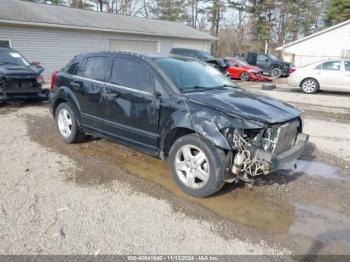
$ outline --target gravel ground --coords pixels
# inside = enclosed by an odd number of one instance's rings
[[[78,172],[85,172],[68,157],[50,150],[32,141],[28,134],[25,115],[44,117],[50,121],[46,107],[27,107],[9,111],[2,110],[0,125],[1,134],[0,155],[0,164],[2,168],[0,172],[0,203],[1,207],[0,218],[0,254],[7,254],[173,254],[281,254],[289,251],[270,247],[263,243],[253,243],[232,238],[227,239],[212,231],[215,225],[205,220],[191,218],[180,212],[176,212],[166,200],[158,199],[133,190],[128,184],[118,181],[105,185],[82,187],[67,181],[66,177]],[[123,172],[117,169],[115,173]]]
[[[91,139],[81,144],[65,145],[59,139],[46,105],[5,106],[0,108],[0,128],[1,132],[0,155],[0,254],[291,254],[350,254],[350,144],[349,133],[350,129],[349,112],[350,96],[324,93],[316,96],[307,96],[281,86],[277,91],[260,91],[256,83],[243,83],[249,88],[294,104],[304,109],[305,131],[311,135],[310,143],[295,170],[280,171],[263,178],[252,188],[242,184],[235,185],[229,184],[215,196],[204,199],[192,198],[182,193],[171,179],[166,164],[159,160],[101,139]]]

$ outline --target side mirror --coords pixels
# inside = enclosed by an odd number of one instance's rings
[[[157,98],[161,98],[162,97],[162,93],[156,90],[155,92],[154,90],[154,96]]]
[[[34,61],[29,64],[32,66],[39,66],[41,63],[38,61]]]
[[[232,65],[235,67],[239,67],[239,65],[237,64]]]

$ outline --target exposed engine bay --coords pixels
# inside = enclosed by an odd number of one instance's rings
[[[261,175],[266,175],[274,170],[273,163],[274,157],[284,153],[294,147],[296,143],[298,135],[302,130],[301,122],[300,119],[295,119],[286,123],[272,125],[262,129],[245,130],[241,129],[225,129],[224,134],[228,140],[233,150],[230,165],[230,172],[235,176],[233,178],[248,181],[253,177]]]

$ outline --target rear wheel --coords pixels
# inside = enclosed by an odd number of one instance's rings
[[[182,137],[175,141],[170,150],[168,161],[173,177],[179,187],[185,192],[196,197],[206,197],[215,193],[223,187],[224,181],[225,162],[226,158],[224,152],[213,145],[209,142],[195,134],[191,134]]]
[[[249,73],[247,72],[242,72],[240,76],[240,79],[243,81],[248,81],[249,79]]]
[[[319,85],[318,81],[312,78],[308,78],[302,81],[301,88],[304,93],[310,94],[314,94],[318,92],[319,90]]]
[[[274,68],[273,70],[272,68],[271,75],[274,79],[280,78],[282,76],[282,72],[280,68]]]
[[[59,104],[55,112],[55,119],[56,125],[62,140],[65,143],[73,143],[82,141],[85,137],[85,135],[78,125],[76,117],[73,110],[72,109],[67,103],[63,103]]]

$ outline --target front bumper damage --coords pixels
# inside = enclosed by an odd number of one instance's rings
[[[275,155],[272,153],[259,149],[258,148],[256,154],[258,160],[263,162],[267,164],[266,165],[264,169],[266,173],[270,173],[281,169],[287,164],[293,162],[301,156],[308,141],[309,137],[309,135],[302,133],[301,133],[297,135],[296,141],[294,146],[285,152],[277,155]]]
[[[284,168],[288,164],[292,163],[301,156],[310,136],[301,132],[301,120],[294,120],[287,123],[279,124],[264,129],[252,131],[250,129],[250,133],[246,131],[236,129],[230,132],[226,130],[225,135],[231,143],[232,148],[231,161],[228,168],[233,176],[233,180],[227,179],[231,181],[240,179],[247,181],[252,181],[253,178],[260,175],[265,175]]]

